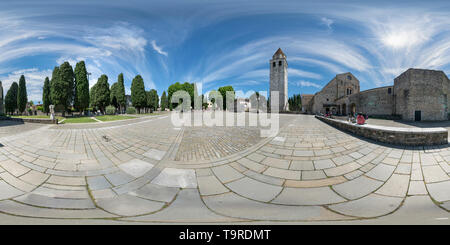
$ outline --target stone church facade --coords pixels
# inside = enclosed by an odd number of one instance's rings
[[[443,71],[410,68],[394,79],[394,85],[360,91],[359,81],[353,74],[349,73],[338,74],[320,91],[313,95],[302,95],[302,101],[303,111],[310,114],[326,113],[328,112],[337,115],[347,115],[350,113],[361,112],[370,116],[390,117],[395,116],[400,116],[403,120],[414,121],[426,121],[449,120],[449,109],[450,103],[448,96],[450,93],[450,81]]]

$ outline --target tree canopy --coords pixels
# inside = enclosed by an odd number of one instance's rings
[[[17,82],[13,82],[5,97],[5,109],[7,113],[9,113],[8,112],[12,114],[17,108],[17,100],[18,86]]]
[[[161,98],[161,111],[164,111],[168,106],[168,99],[166,93],[166,91],[163,91]]]
[[[94,94],[93,98],[92,105],[98,108],[103,113],[105,112],[105,108],[110,104],[110,87],[108,81],[108,77],[104,74],[98,78],[97,84],[96,82],[95,87],[93,94]]]
[[[222,86],[224,87],[220,87],[218,90],[222,96],[223,100],[223,109],[226,110],[227,108],[230,109],[234,106],[234,102],[235,96],[234,90],[232,86]],[[227,98],[227,93],[228,91],[231,92],[231,97]]]
[[[131,98],[133,106],[137,108],[138,109],[138,113],[140,113],[140,109],[146,107],[147,103],[147,96],[145,91],[145,87],[143,79],[140,75],[138,75],[132,80],[131,89]]]
[[[45,113],[49,113],[49,105],[51,104],[50,93],[50,82],[48,77],[46,77],[44,82],[43,91],[42,101],[43,103],[43,112]]]
[[[153,111],[157,110],[157,109],[159,105],[159,98],[156,90],[155,89],[151,89],[151,90],[147,92],[147,107],[153,110]]]
[[[89,86],[89,82],[87,76],[87,72],[86,68],[85,63],[84,61],[81,61],[76,64],[74,72],[75,82],[76,87],[75,89],[76,93],[74,95],[74,107],[81,112],[88,108],[90,103]]]
[[[294,95],[288,99],[289,109],[289,110],[294,111],[300,111],[302,110],[301,95],[299,94],[295,94],[297,95]]]
[[[20,113],[22,113],[25,111],[28,100],[27,96],[26,83],[24,75],[21,75],[19,82],[17,96],[17,107]]]

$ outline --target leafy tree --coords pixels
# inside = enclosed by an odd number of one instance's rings
[[[101,75],[96,84],[94,99],[93,105],[95,106],[103,113],[105,112],[105,108],[110,104],[110,87],[108,81],[108,77],[104,74],[102,75]]]
[[[302,107],[301,99],[301,95],[299,94],[295,95],[294,95],[288,99],[289,109],[289,110],[294,111],[301,111]]]
[[[49,112],[49,105],[51,104],[50,93],[50,82],[48,77],[46,77],[44,82],[43,91],[43,95],[42,99],[43,103],[43,112],[48,114]]]
[[[208,95],[209,99],[213,105],[213,109],[215,110],[217,108],[223,108],[223,98],[219,91],[213,90],[211,90]]]
[[[159,100],[157,92],[155,89],[151,89],[151,90],[147,92],[147,107],[148,107],[153,111],[157,110],[159,102]]]
[[[96,108],[93,110],[97,110],[98,109],[95,104],[96,100],[96,92],[97,84],[98,83],[94,84],[90,90],[90,103],[91,107]]]
[[[7,113],[13,114],[14,112],[17,108],[17,101],[18,95],[17,97],[18,91],[18,84],[15,82],[13,82],[5,97],[5,109]]]
[[[161,98],[161,111],[165,111],[165,109],[166,109],[168,105],[168,101],[166,93],[166,91],[163,91]]]
[[[138,112],[139,113],[140,113],[140,109],[145,107],[147,103],[147,98],[145,90],[145,87],[143,79],[140,75],[138,75],[132,80],[131,89],[131,98],[133,106],[137,108]]]
[[[111,85],[110,94],[110,104],[116,108],[120,107],[119,106],[118,104],[117,95],[118,83],[116,82]]]
[[[24,75],[21,75],[19,82],[17,96],[17,107],[20,113],[22,113],[25,111],[28,99],[27,98],[26,83]]]
[[[223,109],[226,110],[227,108],[229,109],[233,107],[232,103],[234,104],[235,95],[234,90],[232,86],[223,86],[225,87],[220,87],[218,90],[222,96],[223,100]],[[227,98],[227,93],[228,91],[232,92],[232,96],[231,98]]]
[[[73,71],[71,66],[68,62],[64,62],[59,68],[55,67],[52,75],[51,84],[51,99],[52,103],[56,106],[61,106],[67,111],[73,99],[73,94],[74,78]]]
[[[126,100],[125,91],[123,74],[121,72],[118,76],[117,87],[117,89],[115,93],[115,97],[116,97],[119,108],[119,111],[123,111],[123,107],[124,109],[126,105]]]
[[[87,76],[87,72],[84,61],[81,61],[76,64],[74,72],[75,81],[76,89],[75,87],[74,102],[74,107],[81,112],[84,112],[88,107],[90,103],[89,86],[89,82]]]
[[[195,84],[186,82],[182,84],[178,82],[177,83],[170,85],[168,89],[168,99],[169,107],[171,110],[175,107],[176,107],[178,103],[172,103],[171,100],[173,94],[178,91],[183,90],[181,91],[185,91],[190,95],[191,103],[192,108],[194,105],[194,85]]]

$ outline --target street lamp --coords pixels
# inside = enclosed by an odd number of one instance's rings
[[[92,74],[88,72],[87,74],[88,78],[88,82],[89,80],[89,76]]]

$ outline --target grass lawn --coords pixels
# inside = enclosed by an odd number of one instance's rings
[[[137,118],[132,116],[116,115],[102,115],[104,116],[100,116],[94,117],[97,119],[101,121],[110,121],[121,120],[129,119],[133,119]]]
[[[95,123],[98,121],[94,121],[96,120],[89,118],[91,117],[78,117],[74,118],[67,118],[62,122],[61,123],[61,124],[70,123]],[[58,120],[60,121],[63,119]]]

